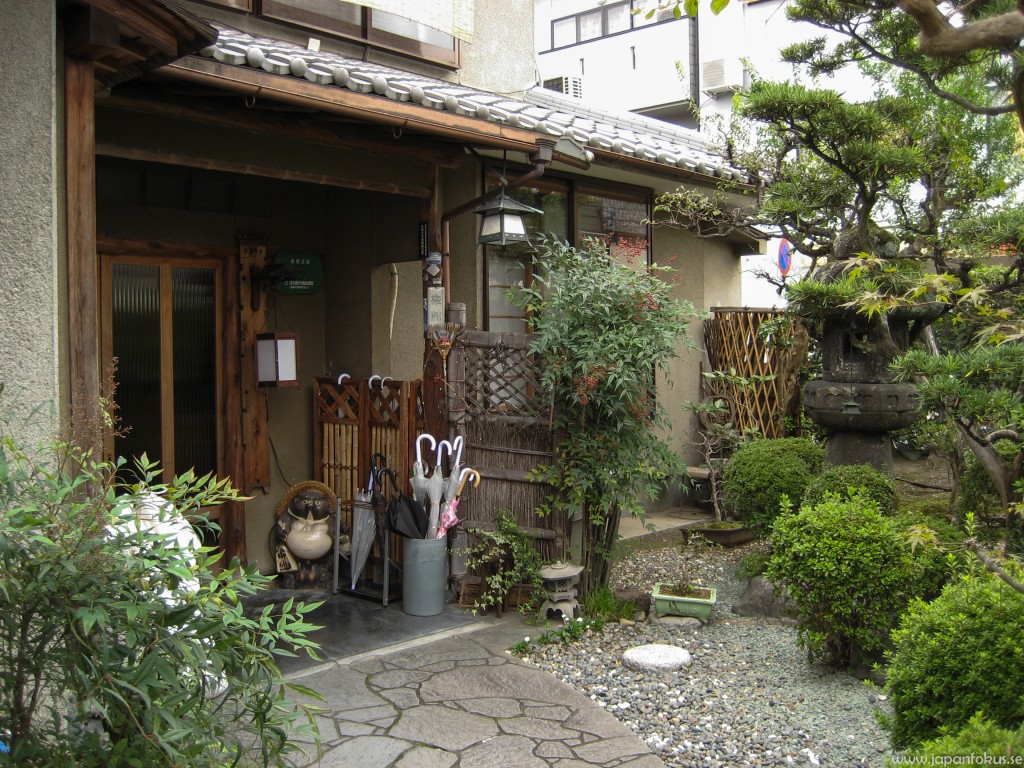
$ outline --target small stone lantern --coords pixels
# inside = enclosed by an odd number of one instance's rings
[[[540,608],[540,613],[543,618],[552,618],[558,616],[576,618],[579,612],[579,604],[576,598],[577,592],[575,586],[578,582],[583,566],[557,561],[540,569],[539,574],[543,581],[547,598]]]

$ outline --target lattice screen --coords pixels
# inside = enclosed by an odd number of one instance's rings
[[[510,348],[499,344],[491,347],[475,346],[465,346],[466,382],[465,402],[467,415],[496,414],[536,419],[546,419],[551,401],[542,397],[536,368],[527,350]]]
[[[704,396],[730,396],[734,402],[736,428],[740,430],[755,428],[766,438],[782,437],[786,434],[784,416],[789,410],[789,399],[798,394],[791,391],[785,375],[789,362],[786,347],[770,346],[757,335],[762,323],[784,316],[784,312],[770,309],[714,308],[712,316],[704,320],[705,348],[712,371],[733,372],[739,376],[768,375],[776,376],[771,381],[745,386],[737,386],[719,382],[708,382],[702,375],[702,392]],[[793,325],[786,325],[782,332],[792,335]]]

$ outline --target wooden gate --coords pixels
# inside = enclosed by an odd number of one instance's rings
[[[563,509],[542,518],[535,510],[549,498],[550,486],[533,479],[529,473],[539,465],[552,463],[554,454],[554,440],[550,424],[551,399],[542,392],[533,358],[529,353],[530,335],[467,330],[460,335],[449,359],[449,418],[453,432],[466,440],[463,464],[478,470],[483,482],[466,500],[473,523],[486,526],[494,521],[499,511],[509,510],[520,527],[533,537],[543,558],[547,560],[565,557],[568,538],[568,516]]]

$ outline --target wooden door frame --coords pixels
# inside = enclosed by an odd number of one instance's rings
[[[240,262],[238,249],[206,246],[187,243],[99,238],[96,245],[96,258],[93,273],[97,289],[104,284],[103,275],[106,263],[134,258],[178,263],[184,265],[219,263],[218,298],[219,363],[218,380],[218,473],[231,479],[233,487],[241,488],[244,482],[241,443],[242,418],[238,389],[241,383],[240,360],[240,308],[238,276]],[[220,541],[225,566],[235,557],[246,563],[246,542],[244,504],[238,501],[224,504],[218,519],[221,529]],[[96,297],[98,321],[103,336],[102,343],[97,343],[97,363],[110,347],[109,297],[97,290]]]

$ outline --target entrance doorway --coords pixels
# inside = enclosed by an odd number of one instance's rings
[[[116,398],[121,429],[105,448],[109,457],[124,456],[133,469],[133,459],[145,454],[151,462],[158,462],[163,471],[164,483],[192,468],[198,476],[211,472],[223,477],[223,362],[227,354],[223,347],[222,266],[219,260],[106,254],[101,259],[103,358],[108,364],[116,358]]]

